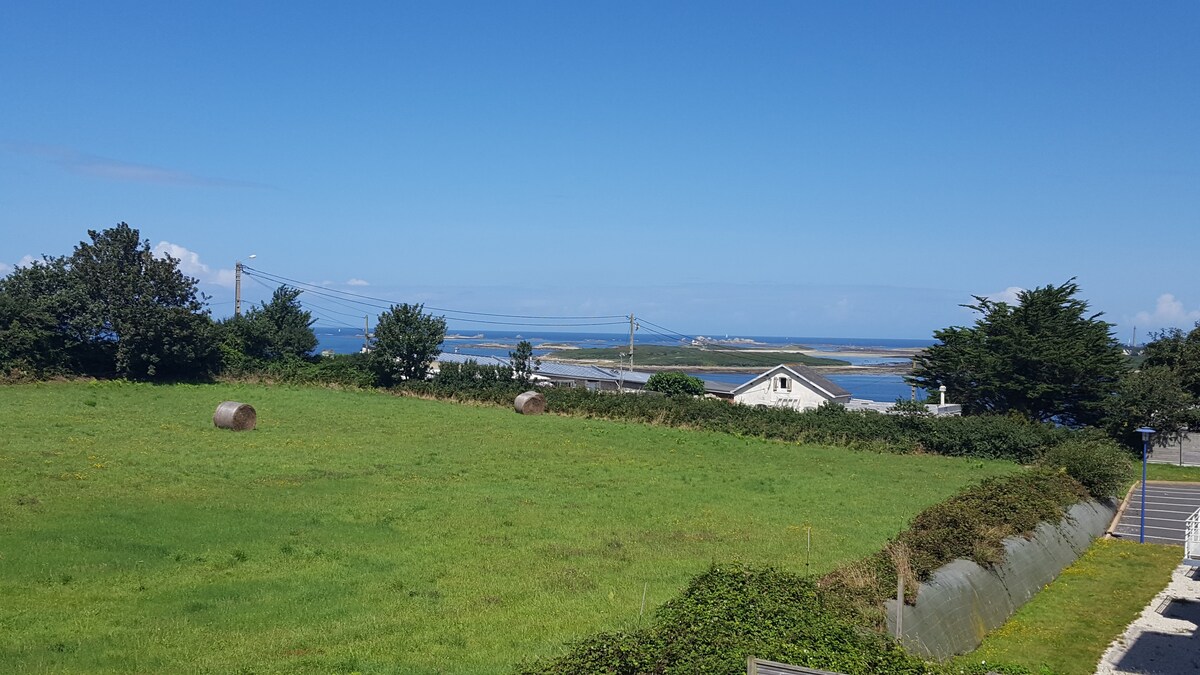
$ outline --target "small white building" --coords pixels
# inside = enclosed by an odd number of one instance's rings
[[[732,399],[736,403],[755,406],[784,407],[800,411],[814,409],[827,402],[833,402],[845,405],[851,401],[851,393],[806,366],[781,364],[740,385],[733,387],[727,392],[710,389],[710,393],[722,398]]]

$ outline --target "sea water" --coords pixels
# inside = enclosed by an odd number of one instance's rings
[[[441,346],[443,351],[470,355],[507,357],[519,341],[528,340],[534,347],[534,356],[543,356],[558,349],[539,348],[544,344],[585,348],[621,348],[629,345],[629,333],[588,333],[554,332],[471,331],[462,333],[449,333]],[[726,348],[749,347],[753,348],[797,346],[828,353],[830,357],[847,361],[854,365],[880,365],[907,362],[907,358],[858,355],[857,351],[875,349],[923,348],[934,344],[933,340],[919,339],[798,337],[778,336],[739,336],[735,338],[708,338],[716,341],[713,346]],[[826,376],[851,393],[853,397],[881,401],[891,401],[911,398],[911,389],[899,374],[849,373]],[[318,342],[318,351],[331,350],[335,353],[352,353],[360,351],[364,345],[363,333],[350,328],[314,327]],[[747,372],[692,372],[696,377],[741,385],[759,373]],[[635,333],[635,354],[638,345],[663,345],[674,346],[690,344],[690,339],[674,340],[653,334]]]

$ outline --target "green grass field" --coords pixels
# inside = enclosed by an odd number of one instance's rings
[[[1172,571],[1181,563],[1181,547],[1144,544],[1101,539],[1096,541],[1082,557],[1020,609],[1001,627],[988,636],[977,650],[958,659],[965,664],[983,661],[1026,666],[1033,671],[1066,675],[1091,675],[1109,645],[1158,593],[1169,584]]]
[[[805,534],[811,526],[813,574],[875,550],[917,512],[979,478],[1015,470],[1015,465],[931,456],[894,456],[790,445],[707,433],[554,416],[524,417],[505,409],[459,405],[366,392],[242,385],[153,386],[115,382],[0,386],[0,672],[505,672],[522,658],[556,654],[573,637],[638,623],[644,593],[648,613],[712,561],[745,561],[805,572]],[[259,413],[259,430],[241,433],[213,429],[210,416],[223,399],[252,403]]]
[[[765,369],[781,363],[793,364],[797,363],[810,366],[841,366],[850,365],[846,360],[821,357],[815,357],[797,353],[775,353],[753,352],[738,353],[736,347],[721,351],[690,347],[649,345],[637,347],[634,353],[634,366],[729,367],[740,367]],[[623,350],[618,348],[584,348],[559,351],[547,355],[548,359],[589,360],[618,362],[622,358],[628,364],[628,356],[622,357]]]

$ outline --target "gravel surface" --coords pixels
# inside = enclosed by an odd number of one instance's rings
[[[1156,596],[1119,639],[1113,642],[1102,658],[1095,675],[1125,674],[1188,675],[1200,673],[1200,569],[1181,564],[1174,572],[1167,588]]]

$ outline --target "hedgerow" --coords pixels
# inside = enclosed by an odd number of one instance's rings
[[[1062,470],[1039,467],[1008,476],[986,479],[953,497],[927,509],[916,516],[908,528],[896,536],[879,552],[835,570],[822,579],[822,586],[829,591],[831,600],[861,615],[865,623],[882,629],[884,601],[895,596],[898,575],[905,575],[908,601],[916,600],[917,583],[928,581],[936,570],[955,559],[967,559],[986,567],[1002,563],[1004,554],[1003,539],[1013,536],[1028,536],[1043,522],[1059,523],[1071,506],[1088,498],[1087,488]]]
[[[909,415],[888,415],[872,411],[850,411],[839,405],[826,405],[812,411],[798,412],[790,409],[746,406],[715,399],[689,399],[601,393],[578,389],[548,389],[546,393],[549,408],[552,412],[692,428],[795,442],[836,445],[897,452],[926,452],[935,454],[1009,460],[1026,463],[1036,460],[1045,448],[1064,442],[1073,432],[1068,429],[1001,416],[942,417]]]
[[[590,675],[594,674],[631,675],[645,673],[672,675],[744,672],[747,656],[839,671],[849,675],[883,673],[915,674],[938,672],[880,633],[859,629],[853,618],[824,607],[815,581],[771,568],[754,568],[736,565],[715,565],[693,579],[684,591],[657,610],[650,627],[598,634],[575,643],[564,657],[518,667],[521,675]]]
[[[1049,468],[1037,468],[1014,475],[986,480],[919,514],[908,527],[877,553],[839,568],[817,581],[775,569],[718,564],[693,579],[686,589],[655,612],[650,626],[600,634],[575,642],[563,656],[517,667],[520,675],[649,674],[732,674],[744,671],[747,656],[846,673],[947,673],[949,666],[927,662],[907,652],[885,633],[884,603],[895,591],[898,573],[913,582],[927,581],[935,570],[954,559],[967,558],[989,567],[1002,561],[1004,537],[1031,534],[1041,522],[1059,522],[1071,505],[1086,497],[1087,489],[1062,471]],[[989,664],[971,672],[1025,673],[1024,667]],[[918,583],[907,583],[910,601],[914,599]]]

